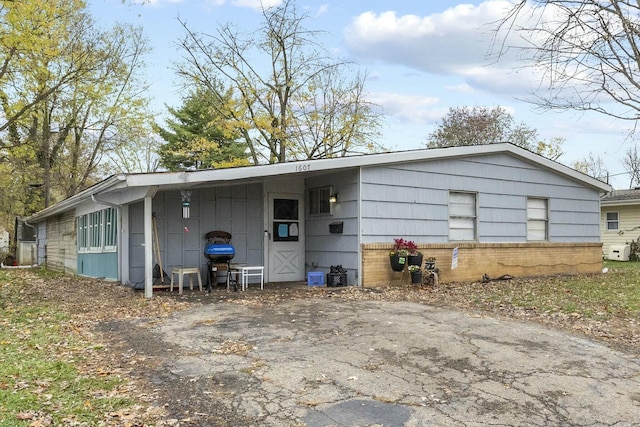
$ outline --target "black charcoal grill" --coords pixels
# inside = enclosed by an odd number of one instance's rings
[[[230,263],[235,254],[235,248],[229,243],[232,237],[230,233],[222,231],[211,231],[205,234],[205,239],[207,242],[204,248],[204,255],[208,260],[208,276],[207,289],[210,293],[214,283],[217,283],[217,264],[226,264],[227,270],[227,283],[230,283],[231,275],[231,270]],[[237,285],[234,280],[234,291],[237,291]]]

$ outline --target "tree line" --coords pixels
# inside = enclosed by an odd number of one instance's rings
[[[141,28],[122,23],[103,30],[96,22],[83,0],[0,0],[0,189],[0,226],[10,229],[16,216],[25,216],[66,198],[114,173],[234,167],[296,160],[338,157],[386,150],[379,142],[383,111],[366,98],[367,75],[356,64],[334,57],[319,43],[320,33],[306,27],[309,17],[298,9],[295,0],[285,0],[278,6],[261,9],[261,27],[248,31],[229,23],[200,33],[181,21],[184,36],[178,41],[181,57],[176,59],[175,73],[184,93],[181,106],[167,106],[168,118],[162,122],[155,121],[142,77],[149,46]],[[546,89],[534,94],[530,101],[540,108],[590,110],[628,121],[637,120],[638,54],[639,6],[627,2],[551,1],[517,0],[495,29],[496,61],[511,49],[522,49],[524,64],[548,71],[541,76]],[[561,161],[563,139],[540,140],[536,130],[516,121],[501,107],[464,106],[450,109],[424,143],[427,148],[491,143],[508,141],[556,161]],[[591,153],[570,166],[604,181],[608,173],[601,158]],[[627,152],[624,162],[632,186],[640,184],[640,160],[634,146]],[[512,43],[514,34],[520,35],[520,43]]]

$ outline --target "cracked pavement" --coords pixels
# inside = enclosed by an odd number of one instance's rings
[[[478,426],[482,425],[535,426],[632,426],[640,421],[640,361],[637,355],[623,353],[591,340],[535,324],[478,317],[463,312],[407,302],[356,301],[307,299],[282,301],[276,305],[246,305],[228,302],[212,302],[175,314],[171,318],[135,323],[139,340],[157,340],[155,355],[159,360],[153,383],[169,387],[169,410],[187,412],[194,425],[221,425],[207,418],[207,414],[223,410],[240,418],[227,425],[290,426]]]

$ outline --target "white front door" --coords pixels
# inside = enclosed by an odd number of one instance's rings
[[[298,194],[274,193],[269,193],[269,240],[268,245],[269,271],[268,276],[270,282],[301,281],[305,279],[305,266],[304,197]]]

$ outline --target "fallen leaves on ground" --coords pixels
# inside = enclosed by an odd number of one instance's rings
[[[474,316],[490,316],[538,322],[574,332],[578,332],[635,351],[640,350],[640,338],[639,319],[635,316],[621,316],[608,307],[602,307],[602,313],[589,317],[573,312],[566,313],[559,310],[552,297],[540,296],[541,286],[558,286],[556,282],[545,283],[545,279],[518,279],[485,283],[459,283],[441,284],[436,287],[407,285],[378,288],[343,287],[333,288],[298,286],[265,286],[265,290],[251,289],[244,292],[230,292],[216,288],[212,294],[186,291],[183,295],[167,292],[155,292],[153,298],[147,300],[142,293],[112,282],[71,276],[66,276],[44,279],[33,272],[27,270],[18,272],[27,285],[20,289],[19,301],[22,305],[49,303],[68,314],[69,318],[59,325],[70,334],[77,334],[92,344],[84,348],[74,348],[63,342],[54,349],[46,349],[62,359],[73,361],[84,376],[116,376],[125,382],[109,393],[132,399],[139,403],[133,407],[105,414],[104,426],[159,426],[176,425],[176,419],[165,420],[164,408],[156,406],[157,393],[150,387],[140,372],[141,366],[152,368],[160,362],[134,352],[112,351],[95,327],[97,323],[115,320],[160,319],[195,305],[217,303],[232,303],[250,306],[276,305],[284,301],[307,298],[336,299],[351,301],[405,301],[458,309]],[[245,354],[252,349],[246,342],[224,342],[216,352],[223,354]],[[26,412],[18,415],[33,426],[44,426],[49,421],[35,412]],[[45,392],[47,383],[31,385]],[[214,323],[216,319],[203,319],[202,324]],[[528,304],[527,296],[538,303]]]

